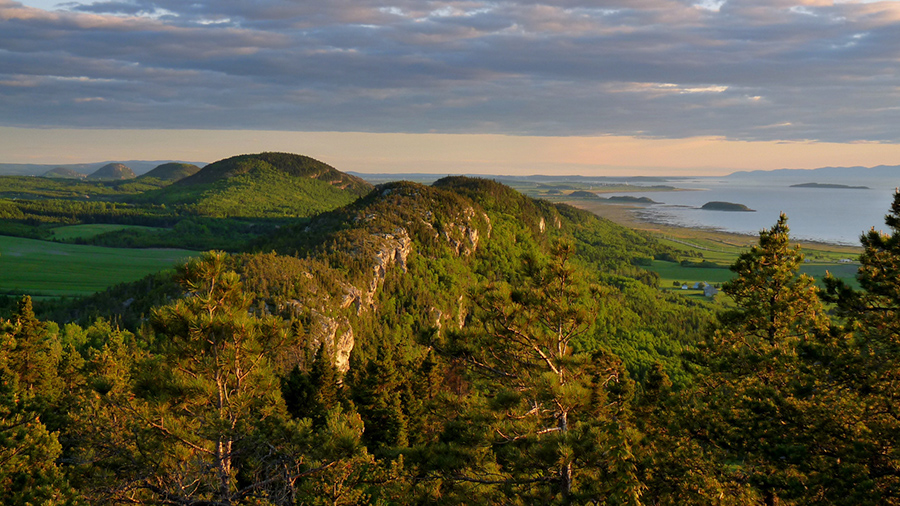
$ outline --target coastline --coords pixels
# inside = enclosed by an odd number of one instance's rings
[[[642,210],[642,206],[618,203],[614,204],[601,201],[566,199],[562,198],[557,201],[582,209],[626,227],[671,239],[677,242],[688,241],[692,243],[698,241],[708,242],[729,250],[738,249],[746,249],[755,244],[759,236],[755,234],[730,232],[710,227],[686,227],[651,219],[634,211]],[[800,245],[802,249],[809,251],[839,253],[849,255],[859,255],[863,247],[817,241],[791,239],[794,244]]]

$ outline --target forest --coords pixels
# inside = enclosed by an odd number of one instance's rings
[[[168,272],[157,273],[82,299],[35,302],[27,295],[0,321],[0,504],[327,505],[382,504],[900,504],[900,193],[885,218],[888,235],[874,230],[862,236],[858,288],[830,276],[822,287],[799,271],[804,255],[791,240],[785,215],[762,233],[731,267],[734,277],[721,288],[732,303],[721,305],[661,291],[658,276],[644,267],[649,259],[681,260],[685,254],[655,239],[565,204],[533,199],[493,180],[449,176],[429,186],[409,182],[343,188],[352,194],[328,210],[299,210],[257,229],[252,218],[265,223],[283,202],[236,217],[230,210],[219,216],[173,200],[164,208],[143,194],[127,205],[157,207],[161,214],[176,206],[192,219],[244,223],[253,232],[223,248],[208,251]],[[285,156],[269,156],[273,164],[256,173],[259,159],[242,159],[221,173],[245,186],[289,176],[311,178],[307,171],[273,170]],[[25,202],[8,203],[8,224],[43,230],[36,216],[63,216]],[[86,205],[75,217],[94,216],[98,202],[48,200],[45,207]],[[220,177],[210,183],[202,171],[192,177],[228,196]]]

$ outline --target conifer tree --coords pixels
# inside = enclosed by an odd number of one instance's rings
[[[183,299],[155,310],[150,319],[155,335],[145,337],[149,350],[132,349],[132,362],[120,373],[111,375],[105,388],[100,373],[90,381],[101,398],[96,405],[95,430],[113,429],[108,443],[95,447],[103,450],[95,459],[96,475],[105,472],[112,486],[93,494],[103,502],[122,501],[153,504],[240,504],[265,501],[269,504],[292,505],[299,501],[306,483],[324,479],[320,475],[366,453],[360,444],[361,425],[355,413],[329,412],[320,431],[315,431],[310,420],[293,420],[287,413],[272,359],[293,337],[286,322],[276,317],[253,315],[251,294],[244,291],[238,275],[227,268],[227,256],[211,251],[178,270],[178,278],[187,293]]]
[[[301,370],[298,364],[281,382],[282,393],[289,412],[296,418],[310,418],[316,428],[323,426],[326,420],[327,413],[340,405],[344,404],[343,392],[339,382],[340,378],[331,354],[327,351],[326,344],[322,344],[318,347],[313,361],[308,372]]]
[[[735,479],[745,475],[765,504],[820,496],[833,486],[828,470],[836,463],[828,458],[842,445],[840,424],[829,412],[841,398],[831,381],[827,361],[829,342],[829,320],[819,298],[819,291],[811,277],[798,273],[804,258],[798,246],[791,246],[786,216],[782,215],[771,229],[761,231],[758,244],[740,256],[731,268],[737,276],[723,286],[723,291],[735,301],[736,307],[726,313],[706,352],[710,373],[701,379],[699,395],[693,397],[703,401],[682,413],[686,421],[695,420],[694,433],[704,433],[731,458],[740,462]]]
[[[0,504],[65,504],[68,487],[56,462],[61,452],[61,447],[55,434],[50,433],[42,422],[33,402],[34,393],[31,385],[22,385],[19,380],[19,374],[10,368],[11,356],[16,356],[15,340],[8,332],[0,333]]]
[[[585,276],[573,264],[574,248],[570,243],[557,242],[548,261],[535,256],[525,260],[524,283],[515,287],[502,282],[492,284],[476,295],[477,315],[483,326],[463,344],[467,361],[488,380],[485,385],[487,410],[484,422],[490,424],[491,446],[497,468],[486,467],[460,479],[500,485],[505,492],[525,500],[548,502],[612,501],[623,504],[638,504],[643,487],[635,475],[635,462],[630,447],[632,431],[629,421],[630,383],[620,361],[601,352],[593,356],[574,352],[576,342],[590,331],[602,291],[583,282]]]
[[[900,427],[900,302],[900,190],[894,196],[889,213],[885,217],[888,233],[872,229],[860,238],[864,252],[859,256],[860,266],[856,277],[862,290],[855,290],[842,281],[832,277],[827,278],[829,299],[837,304],[838,313],[844,320],[850,343],[841,355],[835,373],[848,396],[852,395],[858,398],[856,413],[850,412],[845,415],[857,430],[848,435],[848,443],[856,450],[843,456],[847,466],[865,470],[864,479],[859,479],[856,487],[849,488],[855,497],[877,498],[880,504],[900,504]]]
[[[408,446],[408,423],[402,400],[402,393],[406,387],[406,381],[401,378],[393,351],[383,342],[378,348],[376,357],[368,362],[364,368],[354,379],[352,387],[352,397],[357,409],[365,424],[364,440],[373,453],[378,453],[391,448],[404,448]]]

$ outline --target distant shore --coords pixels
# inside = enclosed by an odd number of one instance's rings
[[[701,235],[707,239],[731,247],[747,248],[757,243],[758,234],[730,232],[711,227],[687,227],[652,219],[634,212],[644,208],[638,205],[616,204],[602,201],[580,200],[560,200],[577,208],[586,210],[623,226],[637,230],[650,232],[655,234],[685,239],[689,239]],[[827,250],[835,252],[841,252],[851,255],[859,254],[862,250],[861,246],[831,243],[824,241],[796,240],[792,242],[806,249],[815,250]]]

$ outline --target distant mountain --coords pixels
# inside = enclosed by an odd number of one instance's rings
[[[175,182],[195,174],[202,169],[198,166],[193,164],[174,162],[170,162],[158,166],[141,176],[140,179],[153,178],[165,181]]]
[[[51,178],[70,179],[83,179],[87,177],[85,174],[81,173],[69,168],[63,167],[57,167],[42,174],[41,177]]]
[[[888,166],[884,165],[873,167],[864,167],[860,166],[848,167],[825,167],[813,169],[780,169],[768,171],[759,170],[751,171],[739,171],[726,176],[728,179],[781,181],[785,182],[796,183],[815,181],[822,183],[859,182],[864,181],[873,185],[893,184],[895,186],[900,185],[900,165]]]
[[[825,189],[871,189],[866,186],[856,186],[840,184],[830,183],[821,183],[811,182],[809,183],[794,184],[789,187],[796,188],[802,188]]]
[[[135,201],[187,206],[201,215],[223,217],[244,217],[248,216],[281,217],[307,216],[345,205],[370,192],[374,186],[360,178],[341,172],[327,164],[306,156],[284,153],[261,153],[236,156],[215,162],[165,188],[147,192],[135,198]]]
[[[128,166],[138,175],[143,174],[162,164],[171,162],[186,163],[202,166],[207,164],[204,162],[194,162],[174,160],[159,160],[155,161],[135,160],[125,160],[123,161],[111,161],[71,164],[30,164],[0,163],[0,176],[5,175],[23,175],[40,176],[49,171],[55,168],[64,168],[73,170],[84,174],[88,174],[97,170],[102,167],[111,163],[120,163]]]
[[[134,171],[129,167],[120,163],[110,163],[100,168],[96,171],[88,175],[87,179],[94,180],[119,180],[132,179],[136,177]]]

